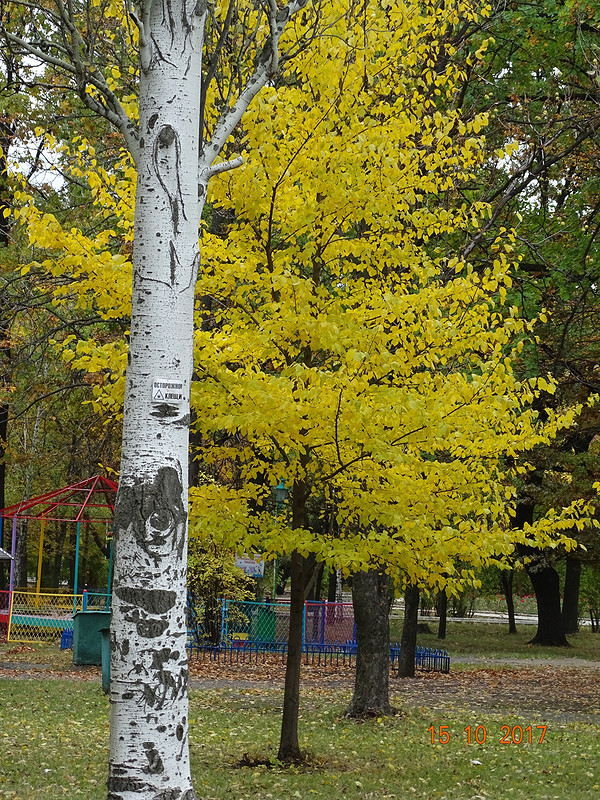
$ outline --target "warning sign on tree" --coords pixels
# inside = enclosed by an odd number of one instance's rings
[[[159,378],[155,378],[152,384],[152,402],[159,403],[180,404],[184,401],[183,385],[183,381]]]

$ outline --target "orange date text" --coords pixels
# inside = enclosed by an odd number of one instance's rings
[[[469,725],[463,729],[463,737],[467,744],[483,744],[487,741],[493,741],[500,744],[541,744],[544,740],[547,730],[547,725],[529,725],[525,726],[517,725],[502,725],[499,731],[490,732],[485,725]],[[449,724],[436,726],[432,725],[427,730],[431,737],[431,743],[447,744],[451,741],[452,735]]]

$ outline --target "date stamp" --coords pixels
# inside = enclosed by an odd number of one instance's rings
[[[500,744],[542,744],[546,735],[547,725],[528,725],[524,727],[520,725],[501,725],[499,731],[489,732],[486,726],[482,725],[473,726],[469,725],[463,729],[463,737],[467,744],[484,744],[488,739]],[[432,725],[427,730],[431,737],[431,743],[448,744],[453,736],[449,725]]]

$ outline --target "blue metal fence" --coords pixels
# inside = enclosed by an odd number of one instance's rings
[[[264,663],[268,653],[279,655],[285,660],[289,627],[289,603],[273,602],[244,602],[223,600],[207,609],[200,605],[190,608],[188,616],[190,624],[188,642],[191,657],[204,660],[220,660],[232,663]],[[357,653],[356,632],[352,603],[306,602],[304,610],[302,644],[303,657],[306,664],[327,665],[351,664]],[[450,657],[446,651],[417,647],[415,659],[415,670],[448,673],[450,669]],[[392,669],[398,660],[401,646],[395,644],[390,647],[390,658]]]

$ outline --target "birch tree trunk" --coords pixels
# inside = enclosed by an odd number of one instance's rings
[[[209,0],[138,0],[127,4],[128,23],[139,28],[139,124],[130,119],[103,72],[107,65],[93,63],[97,45],[88,41],[87,14],[96,20],[101,35],[102,19],[94,18],[93,5],[54,0],[48,5],[28,0],[13,0],[27,11],[28,24],[22,32],[2,31],[16,57],[31,57],[57,71],[93,113],[103,116],[120,131],[138,169],[133,262],[132,313],[125,397],[120,481],[114,520],[115,559],[111,632],[111,733],[108,800],[194,800],[189,768],[186,640],[187,474],[191,379],[193,367],[194,290],[199,262],[199,221],[211,176],[241,164],[241,159],[213,164],[250,103],[281,66],[279,43],[288,21],[308,4],[308,0],[267,0],[252,5],[257,17],[245,35],[247,79],[231,88],[206,141],[201,140],[208,86],[215,78],[218,61],[225,47],[237,3],[230,1],[207,74],[202,79],[202,53]],[[316,16],[305,34],[295,36],[282,60],[293,57],[313,35]]]
[[[186,644],[187,472],[190,388],[193,366],[193,326],[194,290],[199,260],[198,232],[201,209],[198,192],[199,119],[198,112],[205,3],[147,3],[142,21],[138,175],[133,263],[133,305],[126,388],[121,473],[115,513],[115,566],[111,636],[111,728],[108,800],[194,800],[191,780],[188,750],[188,673]]]

